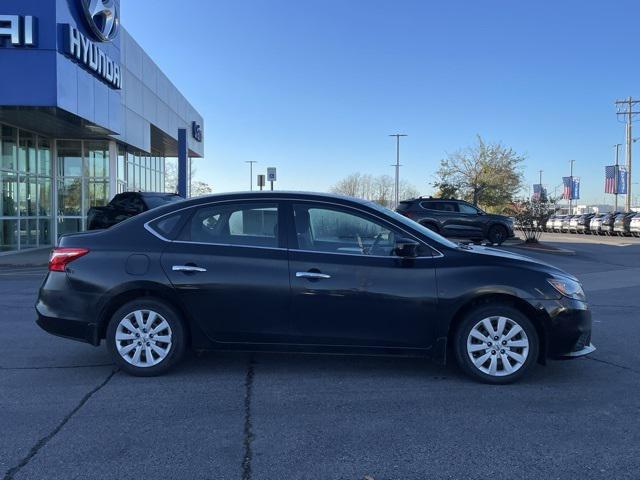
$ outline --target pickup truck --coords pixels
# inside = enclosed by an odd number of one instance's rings
[[[125,192],[116,195],[106,206],[90,208],[87,214],[87,230],[106,229],[126,219],[154,208],[182,200],[184,198],[174,193],[146,192]]]

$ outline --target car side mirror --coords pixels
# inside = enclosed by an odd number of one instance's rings
[[[414,258],[418,256],[418,251],[421,243],[409,238],[401,238],[395,241],[395,252],[397,256],[405,258]]]

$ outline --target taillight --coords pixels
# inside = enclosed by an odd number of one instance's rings
[[[53,248],[49,261],[49,271],[64,272],[67,264],[89,253],[89,249],[83,248]]]

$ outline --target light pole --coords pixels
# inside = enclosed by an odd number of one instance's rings
[[[258,162],[256,161],[246,161],[244,162],[250,164],[250,191],[254,190],[253,189],[253,164]]]
[[[405,137],[409,135],[403,134],[391,134],[390,137],[396,137],[396,162],[394,166],[395,168],[395,203],[394,208],[397,208],[399,204],[399,179],[400,159],[399,161],[400,155],[400,137]]]

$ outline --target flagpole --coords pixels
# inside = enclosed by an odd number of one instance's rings
[[[573,181],[573,167],[575,160],[570,160],[570,179],[569,200],[569,215],[573,214],[572,213],[573,187],[574,184]]]

